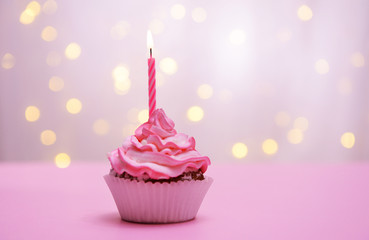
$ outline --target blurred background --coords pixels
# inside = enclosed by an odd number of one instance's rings
[[[37,161],[54,162],[57,167],[64,168],[79,160],[94,161],[106,161],[106,153],[115,149],[142,123],[148,119],[148,91],[146,34],[149,29],[153,32],[154,44],[153,55],[156,59],[157,83],[157,107],[162,107],[175,122],[177,131],[186,133],[195,137],[198,150],[215,162],[244,163],[248,162],[303,161],[356,161],[369,160],[369,27],[369,2],[362,0],[320,1],[270,0],[252,1],[231,0],[226,2],[205,0],[199,1],[98,1],[46,0],[34,1],[0,1],[0,161]]]

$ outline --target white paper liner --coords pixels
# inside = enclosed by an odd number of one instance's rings
[[[139,181],[120,178],[110,175],[105,175],[104,178],[112,194],[122,219],[127,221],[145,223],[169,223],[187,221],[195,218],[205,195],[213,181],[211,177],[205,176],[204,180],[181,181],[168,183],[156,183]]]

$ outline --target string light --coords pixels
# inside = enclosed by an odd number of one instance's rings
[[[351,132],[344,132],[346,133],[342,134],[341,138],[341,142],[342,146],[349,149],[353,147],[355,143],[355,135]]]
[[[12,54],[8,53],[6,53],[2,58],[1,62],[1,66],[5,69],[10,69],[14,67],[15,65],[15,58]]]
[[[54,144],[56,140],[56,135],[54,131],[50,130],[46,130],[42,131],[42,132],[40,136],[40,139],[42,143],[43,144],[48,146]]]
[[[207,17],[207,13],[206,13],[205,9],[198,7],[199,8],[195,8],[192,12],[192,18],[195,22],[200,23],[204,22],[205,21]]]

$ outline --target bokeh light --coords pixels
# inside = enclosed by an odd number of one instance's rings
[[[351,132],[345,132],[341,137],[341,142],[342,146],[349,149],[353,147],[355,143],[355,135]]]
[[[73,42],[74,43],[70,43],[66,48],[65,51],[65,55],[68,59],[73,60],[77,59],[80,56],[81,52],[81,48],[77,43]]]
[[[178,68],[177,64],[175,60],[169,57],[165,57],[167,58],[162,59],[159,64],[160,70],[164,73],[168,75],[172,75],[176,73],[178,69]]]
[[[274,155],[278,150],[278,146],[277,142],[273,139],[265,139],[267,140],[263,141],[262,145],[262,149],[265,154],[270,155]]]
[[[229,42],[230,40],[231,44],[236,45],[240,45],[244,43],[246,39],[246,33],[242,30],[240,29],[236,29],[232,31],[229,36]]]
[[[81,111],[82,107],[82,104],[80,100],[76,98],[72,98],[68,100],[66,104],[66,108],[69,113],[73,114],[77,114]]]
[[[110,128],[110,126],[108,122],[104,119],[97,119],[93,124],[93,131],[98,135],[105,135],[109,132]]]
[[[287,112],[281,111],[276,114],[274,119],[275,123],[278,127],[287,127],[289,125],[291,118]]]
[[[33,1],[29,3],[26,8],[21,14],[19,19],[20,23],[25,24],[25,25],[30,24],[35,20],[36,16],[38,16],[40,12],[41,7],[39,3],[37,1]]]
[[[212,97],[213,93],[213,88],[208,84],[203,84],[198,87],[197,92],[198,96],[203,99],[210,99],[208,98]]]
[[[300,6],[297,12],[297,14],[300,20],[305,21],[309,21],[313,17],[313,13],[310,7],[306,5],[301,5],[303,6]]]
[[[315,64],[315,69],[317,73],[323,75],[328,73],[330,68],[328,62],[324,59],[319,59]]]
[[[57,10],[57,5],[56,1],[52,0],[46,0],[48,1],[44,2],[42,9],[42,11],[46,14],[50,15],[54,14]]]
[[[15,65],[15,58],[12,54],[8,53],[7,53],[2,57],[1,64],[2,68],[6,69],[10,69],[14,67]]]
[[[30,122],[34,122],[38,120],[40,116],[40,110],[35,106],[28,106],[25,111],[25,116],[26,120]]]
[[[357,52],[353,54],[350,59],[351,63],[354,67],[363,67],[365,64],[365,59],[363,55],[359,52]]]
[[[36,1],[32,1],[27,5],[26,9],[30,10],[34,16],[38,16],[40,14],[41,8],[40,4]]]
[[[204,112],[202,108],[198,106],[191,106],[187,111],[187,117],[190,121],[195,122],[197,122],[203,119],[204,115]]]
[[[64,87],[64,82],[62,78],[57,76],[54,76],[49,79],[49,89],[55,92],[61,91]]]
[[[183,18],[184,18],[185,14],[186,14],[186,10],[184,6],[180,4],[176,4],[171,7],[170,13],[173,18],[174,19],[179,20]]]
[[[46,60],[47,65],[52,66],[50,67],[55,67],[61,64],[62,59],[61,55],[58,52],[52,51],[48,53]]]
[[[54,144],[56,140],[56,135],[54,131],[50,130],[43,130],[40,136],[41,143],[44,145],[48,145],[47,146]]]
[[[163,22],[158,19],[156,19],[152,20],[149,24],[149,28],[153,34],[159,34],[163,32],[164,30],[164,26]]]
[[[56,29],[55,28],[51,26],[48,26],[44,28],[41,33],[41,38],[45,41],[50,42],[55,40],[56,39],[58,34]]]
[[[240,159],[246,157],[248,152],[248,148],[247,147],[244,143],[238,142],[234,144],[232,148],[232,152],[233,156]]]
[[[60,153],[56,155],[54,159],[55,165],[59,168],[66,168],[70,165],[71,161],[71,160],[68,154],[64,153]]]
[[[149,111],[146,109],[142,109],[144,110],[139,111],[137,117],[138,120],[140,124],[142,124],[148,121],[149,115]]]
[[[309,123],[308,119],[307,119],[303,117],[299,117],[295,119],[294,124],[294,128],[299,129],[302,131],[306,131],[308,128],[309,127]]]
[[[20,23],[25,24],[25,25],[30,24],[34,21],[35,17],[35,15],[33,15],[32,11],[28,9],[24,10],[21,14],[19,19]]]
[[[294,128],[296,129],[290,129],[292,130],[288,131],[287,137],[288,141],[292,144],[298,144],[302,142],[303,138],[303,133],[301,129]]]
[[[112,39],[116,40],[120,40],[122,39],[129,33],[130,29],[131,28],[129,23],[125,21],[121,21],[117,23],[111,28],[110,34],[112,38]]]
[[[123,80],[114,80],[114,90],[116,94],[120,95],[124,95],[128,93],[131,87],[131,83],[130,79],[127,79]]]
[[[200,23],[204,22],[206,20],[207,16],[207,12],[203,8],[199,7],[194,9],[193,8],[192,14],[192,18],[195,22]]]
[[[128,79],[129,75],[129,70],[127,66],[123,64],[119,64],[114,68],[112,72],[112,76],[114,80],[124,80]]]

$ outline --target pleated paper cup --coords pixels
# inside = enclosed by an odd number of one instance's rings
[[[181,181],[168,183],[156,183],[125,179],[105,174],[104,178],[113,196],[122,220],[141,223],[170,223],[187,221],[195,218],[202,202],[213,180],[212,178],[205,176],[204,180]]]

